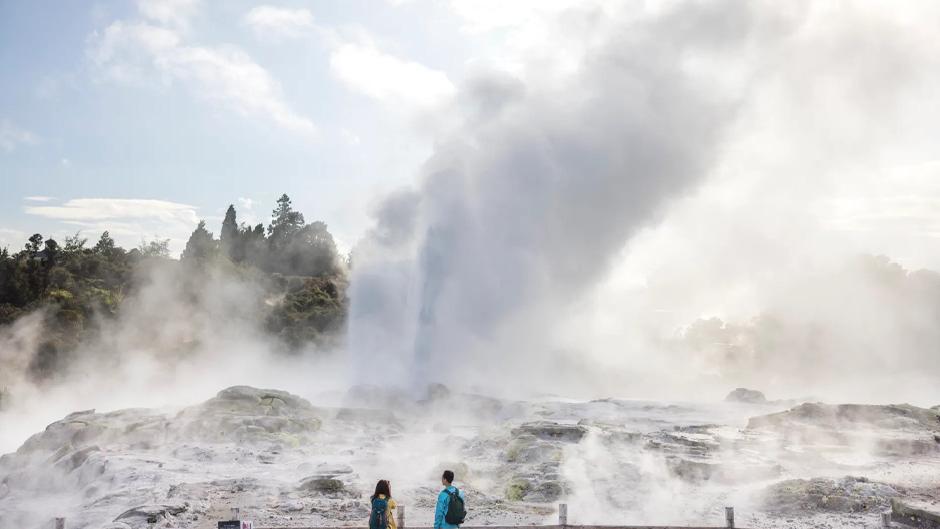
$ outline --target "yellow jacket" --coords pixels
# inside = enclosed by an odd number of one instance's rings
[[[393,511],[397,506],[397,504],[393,498],[389,498],[387,502],[387,510],[386,515],[388,522],[388,529],[397,529],[397,523]],[[379,494],[377,499],[386,499],[386,496],[383,494]]]

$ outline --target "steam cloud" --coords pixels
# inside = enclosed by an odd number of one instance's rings
[[[44,332],[43,312],[35,312],[21,318],[0,333],[0,389],[7,392],[0,415],[0,453],[16,449],[29,435],[41,430],[50,422],[79,409],[113,410],[128,407],[162,407],[181,406],[210,397],[221,388],[241,384],[284,388],[311,397],[349,387],[331,350],[292,355],[282,354],[270,334],[264,333],[264,276],[216,264],[199,271],[158,261],[141,267],[136,290],[129,294],[116,318],[99,318],[96,338],[81,344],[57,370],[54,379],[36,383],[29,374],[30,363]]]
[[[540,334],[555,323],[561,307],[571,304],[603,275],[628,238],[660,213],[665,201],[683,192],[710,172],[727,125],[733,122],[737,94],[714,91],[711,73],[695,72],[689,57],[709,58],[745,41],[753,25],[747,14],[724,4],[689,6],[634,18],[619,13],[611,20],[590,21],[590,12],[565,15],[587,21],[585,32],[600,31],[579,61],[578,70],[550,83],[487,72],[466,82],[457,105],[466,110],[462,125],[440,142],[424,168],[420,191],[395,194],[379,210],[377,228],[358,250],[353,286],[351,335],[355,352],[364,357],[383,353],[409,373],[416,386],[447,377],[447,366],[480,368],[492,363],[497,370],[523,368],[534,359],[521,348],[535,351],[547,347]],[[696,29],[677,32],[673,28],[700,28],[706,20],[733,15],[740,24],[721,35]]]
[[[561,71],[476,74],[462,85],[453,113],[461,123],[442,135],[417,187],[392,195],[377,209],[375,228],[355,251],[350,335],[354,364],[368,380],[370,364],[389,366],[368,381],[387,385],[389,378],[419,388],[432,381],[486,383],[493,387],[522,386],[563,391],[564,381],[596,391],[625,386],[615,378],[639,373],[645,392],[663,383],[672,389],[703,375],[723,392],[731,383],[764,381],[782,391],[817,391],[844,369],[851,345],[843,341],[813,388],[799,386],[808,354],[794,335],[778,361],[741,367],[698,350],[677,352],[662,341],[703,314],[717,313],[745,321],[783,302],[782,290],[840,269],[857,253],[878,251],[879,246],[850,243],[850,236],[827,229],[826,199],[862,188],[857,168],[912,159],[922,153],[896,157],[905,135],[894,138],[873,123],[918,122],[907,100],[919,98],[937,79],[916,66],[935,62],[922,52],[931,11],[924,20],[848,8],[826,9],[808,4],[682,2],[649,10],[570,9],[546,26],[559,42],[577,43],[563,53],[574,66]],[[611,268],[646,264],[643,289],[627,289],[618,301],[597,294],[609,285]],[[846,328],[859,320],[829,311],[814,324]],[[869,367],[885,354],[919,358],[922,353],[863,349]],[[887,344],[905,332],[904,325],[883,324],[878,341]],[[836,293],[816,288],[797,302],[805,307]],[[616,328],[591,337],[603,319]],[[540,49],[532,53],[538,59],[562,51]],[[863,280],[845,288],[860,293],[867,289]],[[893,305],[875,308],[872,314],[891,313]],[[863,62],[853,61],[861,49],[870,51]],[[657,224],[668,214],[670,232]],[[651,312],[675,316],[652,320]]]

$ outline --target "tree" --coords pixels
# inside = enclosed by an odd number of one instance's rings
[[[29,238],[25,248],[27,252],[30,257],[35,257],[38,253],[41,246],[43,242],[43,235],[36,233]]]
[[[4,316],[9,310],[4,311],[4,305],[8,305],[14,296],[13,287],[13,275],[17,265],[16,261],[10,258],[9,250],[4,247],[0,249],[0,325],[10,322]]]
[[[108,231],[104,231],[93,249],[96,254],[107,256],[111,256],[114,252],[116,247],[115,241],[110,236]]]
[[[263,225],[259,223],[253,227],[246,225],[242,226],[239,233],[239,245],[236,250],[233,260],[237,262],[246,262],[259,268],[265,269],[271,252],[265,237],[265,229]]]
[[[58,289],[67,289],[73,285],[73,281],[71,273],[67,269],[60,267],[55,267],[50,270],[49,277],[49,286]]]
[[[181,261],[203,261],[215,255],[217,249],[217,245],[212,233],[206,230],[206,224],[204,220],[200,220],[197,227],[191,235],[181,256]]]
[[[336,272],[339,263],[334,239],[327,229],[327,225],[321,221],[317,221],[303,227],[298,233],[293,236],[282,253],[282,271],[293,275],[316,276],[328,275]]]
[[[237,224],[236,211],[233,205],[229,205],[224,218],[220,234],[220,245],[224,252],[232,259],[236,261],[234,254],[239,253],[238,248],[240,245],[239,229]]]
[[[272,220],[267,230],[269,244],[274,248],[281,248],[287,245],[293,235],[300,231],[304,226],[305,222],[302,213],[292,210],[291,199],[284,193],[277,201],[277,206],[272,213]]]
[[[91,244],[77,232],[64,238],[61,245],[36,233],[22,251],[12,253],[0,245],[0,325],[8,324],[37,309],[43,310],[41,339],[32,345],[32,354],[24,357],[33,375],[40,378],[53,375],[65,368],[87,341],[108,330],[107,321],[120,313],[124,300],[137,295],[152,271],[182,283],[168,295],[181,297],[178,301],[199,308],[211,299],[225,300],[226,293],[213,289],[194,291],[208,267],[239,280],[258,281],[258,297],[245,313],[263,318],[266,329],[292,347],[303,348],[310,342],[331,347],[333,337],[344,327],[347,304],[342,260],[336,253],[335,243],[324,222],[305,224],[303,215],[293,210],[289,196],[283,194],[278,201],[270,224],[239,225],[235,206],[228,206],[218,241],[207,230],[205,221],[199,222],[188,241],[180,262],[169,258],[169,240],[141,240],[139,247],[127,252],[105,230],[97,242]],[[223,248],[236,264],[215,257]]]
[[[142,241],[138,248],[140,255],[147,258],[169,258],[170,252],[168,247],[170,239],[158,239],[147,242]]]
[[[60,248],[57,242],[53,239],[47,239],[44,244],[45,248],[43,253],[45,254],[46,262],[51,265],[55,263],[60,253]]]
[[[65,243],[63,251],[68,254],[74,254],[82,252],[88,240],[80,237],[80,232],[76,232],[73,236],[66,236]]]

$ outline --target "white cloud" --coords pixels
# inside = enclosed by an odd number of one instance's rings
[[[247,197],[239,197],[237,200],[238,205],[237,214],[237,219],[239,224],[244,224],[252,227],[263,221],[259,216],[258,212],[254,209],[257,204],[255,200]]]
[[[245,209],[250,210],[254,207],[254,201],[250,198],[243,197],[239,197],[237,200],[240,206]]]
[[[137,5],[141,14],[147,18],[162,24],[184,29],[188,28],[190,21],[197,12],[201,4],[201,0],[138,0]]]
[[[161,200],[143,199],[127,199],[88,198],[69,200],[60,206],[26,206],[25,211],[30,214],[60,220],[75,220],[80,221],[126,219],[154,219],[164,221],[181,221],[195,224],[198,220],[194,206]]]
[[[453,12],[465,20],[465,30],[473,32],[494,30],[529,25],[535,17],[556,16],[565,10],[598,3],[593,1],[575,0],[515,0],[508,2],[501,0],[451,0],[450,5]]]
[[[11,152],[21,145],[35,144],[38,140],[37,136],[31,132],[20,128],[9,120],[5,119],[0,120],[0,149]]]
[[[422,108],[438,105],[453,96],[456,90],[453,84],[444,72],[432,69],[419,63],[399,58],[378,50],[372,43],[353,43],[348,42],[337,44],[331,56],[330,65],[335,76],[352,90],[384,103]]]
[[[48,202],[54,200],[54,197],[44,196],[28,196],[23,199],[27,201],[38,202]]]
[[[313,16],[308,9],[294,9],[265,5],[253,8],[243,16],[242,22],[250,28],[261,38],[294,38],[302,36],[308,31],[314,28]]]
[[[242,115],[264,119],[286,130],[308,138],[315,136],[316,128],[310,120],[294,111],[284,99],[279,83],[266,70],[240,49],[233,47],[210,48],[186,43],[178,31],[146,22],[119,21],[114,22],[101,33],[93,35],[89,52],[92,61],[111,78],[123,82],[152,82],[154,77],[161,78],[164,83],[180,82],[196,95],[215,102]]]
[[[18,230],[5,228],[0,228],[0,249],[7,248],[15,251],[17,249],[21,247],[25,242],[27,238],[26,233]]]
[[[195,206],[162,200],[140,199],[85,198],[69,200],[58,206],[27,206],[23,209],[29,214],[60,221],[68,225],[80,228],[87,233],[99,233],[107,230],[122,245],[129,248],[137,245],[142,238],[149,239],[170,238],[170,249],[175,253],[181,251],[191,231],[199,221]]]
[[[359,145],[361,142],[361,138],[356,134],[349,129],[343,128],[340,132],[342,139],[352,146]]]

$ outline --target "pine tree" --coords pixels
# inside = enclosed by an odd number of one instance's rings
[[[110,236],[108,231],[104,231],[93,249],[95,253],[102,255],[109,256],[114,252],[115,246],[115,241]]]
[[[285,193],[277,200],[277,207],[273,210],[271,223],[268,227],[268,240],[272,247],[277,248],[283,248],[295,234],[299,232],[304,226],[305,222],[302,213],[293,210],[290,198]]]
[[[233,251],[239,242],[239,232],[236,215],[236,211],[233,205],[229,205],[228,209],[226,210],[225,217],[222,224],[220,235],[220,243],[223,250],[230,258],[233,258]]]
[[[204,220],[200,220],[198,225],[190,237],[181,256],[181,261],[204,261],[213,256],[216,252],[217,246],[212,234],[206,230],[206,224]]]

